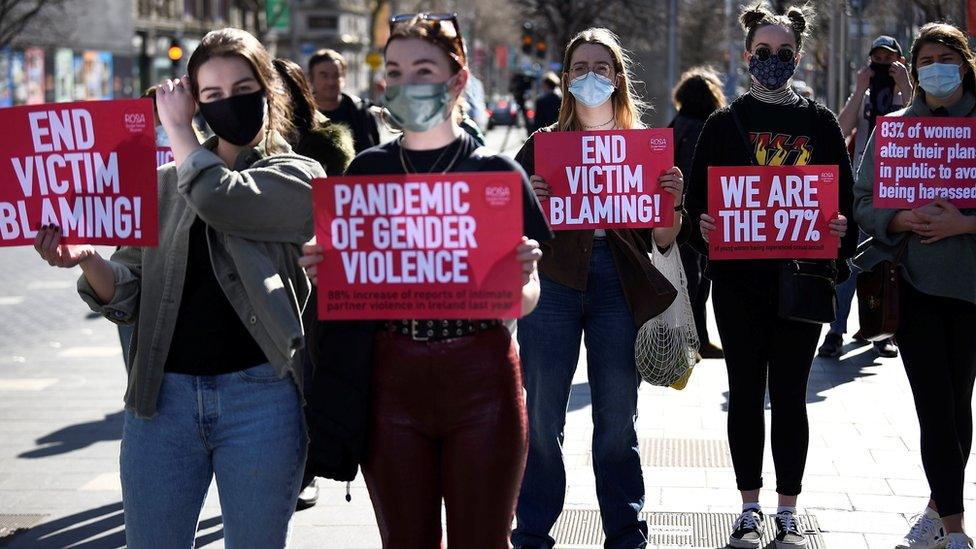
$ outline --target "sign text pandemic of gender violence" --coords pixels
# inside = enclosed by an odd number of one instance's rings
[[[521,268],[514,256],[522,235],[522,179],[514,172],[463,173],[336,177],[316,180],[312,186],[317,240],[324,248],[324,259],[318,270],[318,318],[335,320],[442,319],[518,318],[521,305]]]
[[[542,202],[553,230],[569,230],[625,228],[646,228],[672,225],[674,215],[674,198],[660,189],[658,178],[674,164],[672,129],[641,129],[637,130],[585,132],[543,132],[535,135],[535,173],[545,179],[552,189],[551,198]]]
[[[878,120],[875,132],[875,180],[873,205],[878,208],[910,209],[923,206],[941,197],[961,208],[976,208],[976,119],[969,118],[913,117],[885,117]]]
[[[839,239],[829,234],[828,222],[838,214],[838,166],[799,166],[765,167],[747,166],[743,167],[710,167],[708,174],[708,193],[709,215],[715,219],[717,229],[709,236],[709,260],[738,259],[828,259],[837,257]]]
[[[152,104],[150,100],[118,100],[25,106],[0,110],[0,147],[4,151],[0,163],[0,246],[31,245],[40,226],[52,224],[60,227],[64,243],[153,246],[157,243],[157,194]]]

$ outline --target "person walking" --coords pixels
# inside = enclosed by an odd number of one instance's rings
[[[320,112],[333,122],[343,124],[349,127],[353,134],[355,151],[359,153],[380,143],[379,128],[376,117],[372,111],[372,106],[368,100],[346,93],[347,60],[339,53],[331,49],[321,49],[311,56],[308,63],[309,82],[311,86],[316,104]]]

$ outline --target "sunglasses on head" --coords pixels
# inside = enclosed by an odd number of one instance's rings
[[[389,19],[389,25],[391,34],[397,26],[401,24],[408,23],[416,19],[422,21],[434,21],[439,23],[450,22],[453,28],[454,36],[444,32],[444,28],[441,24],[441,33],[455,41],[458,45],[460,51],[464,52],[464,44],[461,36],[461,32],[456,12],[448,13],[436,13],[421,12],[417,13],[408,13],[395,15]],[[452,57],[463,66],[464,62],[464,58],[458,58],[457,54],[449,52]]]
[[[775,55],[780,61],[785,63],[790,61],[794,58],[795,54],[793,49],[786,47],[782,47],[776,51]],[[758,48],[757,48],[754,54],[760,61],[767,61],[773,54],[771,48],[763,46]]]

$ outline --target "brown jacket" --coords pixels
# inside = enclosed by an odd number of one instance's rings
[[[616,229],[606,231],[607,239],[627,302],[637,327],[661,313],[673,302],[677,295],[676,289],[653,265],[649,257],[653,243],[651,229]],[[594,230],[572,230],[568,231],[556,231],[556,237],[541,245],[543,256],[539,266],[540,272],[555,282],[580,291],[586,291],[590,258],[592,253]],[[534,160],[534,133],[525,143],[515,158],[530,176],[535,173]],[[554,125],[535,132],[554,131]]]

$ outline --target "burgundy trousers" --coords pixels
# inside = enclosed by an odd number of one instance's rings
[[[448,547],[455,549],[492,549],[509,547],[508,539],[527,455],[527,422],[518,354],[508,331],[503,325],[471,336],[440,341],[418,342],[386,331],[376,335],[369,455],[362,467],[385,549],[434,549],[442,547],[441,506],[442,498],[446,509]]]

